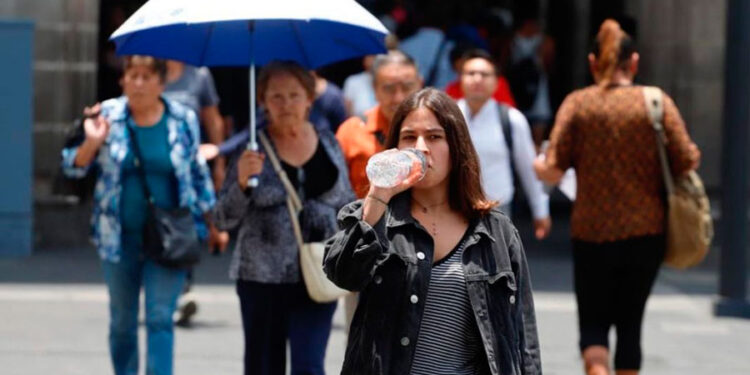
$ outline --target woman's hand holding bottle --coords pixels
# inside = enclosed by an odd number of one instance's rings
[[[426,176],[427,164],[425,155],[420,151],[413,149],[400,150],[390,149],[373,155],[368,163],[366,170],[371,185],[365,200],[363,210],[363,219],[372,226],[381,218],[391,198],[396,195],[410,188]]]

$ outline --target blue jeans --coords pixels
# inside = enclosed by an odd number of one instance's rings
[[[332,325],[332,319],[337,303],[317,304],[310,299],[303,283],[293,284],[268,284],[237,280],[237,292],[240,300],[245,342],[244,375],[284,375],[286,363],[286,343],[289,339],[291,358],[291,375],[325,375],[324,362],[325,352]]]
[[[147,330],[147,351],[146,374],[151,375],[171,375],[173,371],[173,314],[176,308],[177,300],[185,281],[185,271],[165,268],[144,257],[140,246],[134,245],[134,240],[123,235],[123,248],[119,263],[103,261],[102,266],[110,297],[110,315],[109,342],[111,358],[116,375],[138,375],[138,327],[139,295],[142,286],[145,293],[145,318]]]

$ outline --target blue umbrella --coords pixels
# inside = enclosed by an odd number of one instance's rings
[[[248,66],[250,70],[250,138],[247,149],[257,150],[255,115],[255,64],[262,65],[272,60],[293,60],[306,67],[312,69],[337,61],[386,51],[384,42],[387,30],[375,17],[353,0],[328,0],[322,1],[292,0],[151,0],[138,9],[110,38],[116,45],[118,55],[140,54],[181,61],[198,66]],[[258,184],[255,178],[251,186]]]

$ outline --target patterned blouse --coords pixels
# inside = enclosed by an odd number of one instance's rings
[[[231,162],[214,211],[215,224],[219,229],[226,230],[238,229],[237,240],[229,270],[230,278],[270,284],[292,284],[300,281],[299,254],[286,202],[287,193],[280,179],[274,170],[267,156],[260,174],[258,186],[243,192],[237,181],[237,165],[236,158]],[[343,206],[355,199],[349,180],[345,161],[333,133],[326,129],[316,129],[321,147],[336,169],[337,178],[332,187],[317,197],[304,199],[300,222],[305,242],[326,239],[335,234],[338,229],[336,215]],[[265,152],[263,146],[259,145],[260,152]]]
[[[664,186],[658,154],[655,131],[651,125],[641,86],[613,86],[607,87],[591,86],[571,93],[559,108],[550,139],[550,147],[546,155],[549,164],[562,170],[572,167],[576,169],[578,190],[571,221],[571,230],[573,239],[599,243],[646,235],[660,234],[664,232],[665,211]],[[664,125],[668,144],[667,149],[673,175],[678,176],[688,171],[692,164],[699,156],[690,152],[692,143],[679,112],[672,99],[664,93]]]
[[[101,114],[110,121],[110,130],[94,161],[86,167],[76,167],[74,163],[79,146],[62,149],[62,166],[64,174],[73,178],[84,178],[91,167],[97,166],[99,175],[94,192],[94,202],[91,223],[92,240],[98,249],[101,259],[119,263],[121,248],[121,224],[120,217],[122,185],[121,181],[123,164],[130,149],[129,137],[126,126],[129,115],[127,98],[125,96],[105,101],[101,104]],[[215,194],[206,161],[198,153],[199,141],[199,124],[194,112],[181,104],[163,99],[167,116],[167,134],[170,151],[169,156],[173,165],[177,182],[178,201],[180,206],[190,208],[195,219],[199,235],[204,238],[208,235],[202,215],[211,209],[215,202]]]

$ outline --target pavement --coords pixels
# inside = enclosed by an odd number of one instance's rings
[[[0,258],[0,375],[60,374],[110,374],[111,370],[107,347],[108,299],[95,250],[88,248],[50,248],[35,251],[32,256],[24,258]],[[644,356],[643,373],[656,375],[701,374],[750,375],[750,319],[716,318],[712,312],[717,282],[715,262],[709,259],[708,264],[686,272],[663,269],[648,304],[643,332]],[[227,278],[228,255],[218,257],[206,256],[197,270],[195,293],[199,301],[199,311],[191,328],[176,328],[175,373],[179,375],[210,374],[241,374],[243,343],[239,307],[233,285]],[[577,348],[577,325],[575,300],[572,291],[572,269],[566,222],[564,218],[555,221],[555,227],[550,239],[541,242],[530,239],[530,228],[519,220],[519,228],[524,238],[532,275],[544,370],[547,375],[570,375],[582,373]],[[334,326],[327,350],[326,369],[329,374],[339,374],[346,342],[342,309],[338,309],[334,318]],[[145,347],[145,328],[141,326],[141,353]]]

